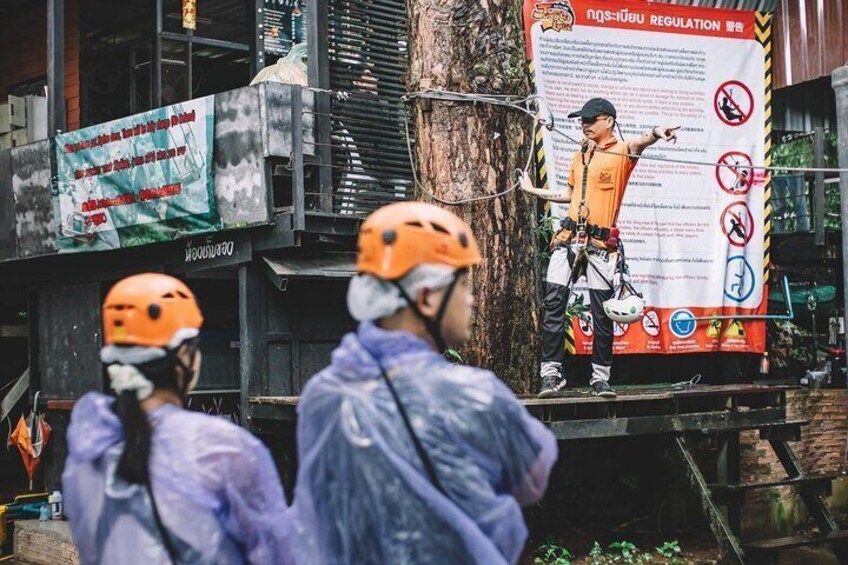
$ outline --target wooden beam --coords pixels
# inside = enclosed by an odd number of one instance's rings
[[[241,410],[242,426],[250,427],[251,413],[250,396],[258,391],[262,384],[262,379],[257,377],[262,374],[262,336],[265,330],[262,322],[265,286],[264,277],[256,265],[250,263],[239,266],[239,345]]]
[[[808,489],[799,489],[799,494],[807,509],[820,531],[824,534],[830,534],[841,530],[831,515],[822,497]],[[804,473],[803,468],[788,443],[784,441],[777,441],[771,440],[770,444],[789,477],[802,477]],[[842,540],[833,544],[833,550],[840,562],[848,565],[848,541]]]
[[[566,440],[608,438],[671,433],[698,432],[711,433],[760,428],[782,420],[785,414],[781,408],[766,408],[739,412],[727,411],[707,412],[673,415],[660,415],[610,418],[554,421],[547,423],[558,439]]]
[[[686,466],[688,478],[691,486],[699,496],[705,516],[722,553],[724,563],[745,564],[745,555],[737,539],[723,515],[719,510],[713,498],[704,476],[700,471],[689,449],[686,441],[681,435],[674,439],[677,454]]]
[[[737,484],[740,480],[740,456],[739,431],[724,433],[718,435],[717,480],[719,485]],[[724,507],[729,527],[737,537],[741,537],[741,509],[739,505],[727,504]]]

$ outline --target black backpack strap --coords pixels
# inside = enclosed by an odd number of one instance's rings
[[[171,538],[161,519],[157,504],[151,487],[149,482],[145,484],[148,495],[150,499],[153,513],[154,521],[164,546],[169,556],[170,560],[173,565],[178,565],[179,561],[178,554]]]
[[[418,456],[422,463],[429,480],[439,492],[449,499],[450,497],[440,481],[436,473],[435,466],[413,428],[404,406],[399,397],[394,386],[382,365],[378,362],[383,379],[387,386],[393,398],[399,413],[412,441]]]

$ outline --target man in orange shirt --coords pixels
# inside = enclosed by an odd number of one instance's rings
[[[613,296],[614,277],[618,260],[616,222],[628,181],[641,153],[659,140],[676,141],[676,127],[657,127],[635,140],[623,141],[614,136],[617,114],[612,103],[602,98],[594,98],[585,103],[581,109],[570,114],[568,118],[580,118],[585,140],[572,159],[567,190],[552,197],[533,188],[527,175],[522,178],[522,189],[551,200],[570,203],[568,214],[552,241],[552,254],[547,273],[541,325],[542,348],[540,369],[541,383],[540,397],[553,396],[565,386],[566,381],[561,372],[567,307],[574,264],[580,248],[585,247],[587,265],[575,267],[578,274],[584,269],[588,281],[593,328],[592,375],[590,381],[592,395],[614,397],[615,393],[608,383],[612,364],[613,321],[604,314],[603,303]]]

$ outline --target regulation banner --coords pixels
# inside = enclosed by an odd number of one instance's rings
[[[678,353],[716,351],[762,352],[766,346],[764,321],[709,319],[714,316],[766,314],[767,302],[769,178],[752,167],[769,164],[770,145],[771,59],[770,15],[753,12],[650,3],[640,0],[525,0],[524,15],[529,61],[536,89],[553,114],[555,126],[577,140],[583,138],[579,122],[566,116],[592,97],[605,97],[614,103],[625,139],[633,139],[660,125],[681,126],[677,145],[660,142],[646,150],[645,156],[730,165],[726,168],[640,159],[631,178],[618,221],[635,288],[643,293],[650,308],[641,323],[615,326],[615,353]],[[577,144],[542,126],[537,131],[536,149],[538,170],[548,189],[563,190]],[[587,320],[575,319],[567,346],[579,355],[591,352],[592,329]],[[554,217],[565,216],[565,204],[552,208]]]
[[[57,241],[60,252],[96,251],[121,248],[180,238],[220,230],[221,222],[216,208],[212,175],[214,120],[214,98],[209,96],[56,136],[55,144],[56,177],[53,194],[53,206],[58,230]]]

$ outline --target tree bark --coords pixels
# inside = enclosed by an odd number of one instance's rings
[[[536,200],[517,190],[501,197],[448,208],[469,222],[480,245],[484,261],[474,272],[472,280],[476,306],[471,341],[460,350],[465,362],[491,369],[517,393],[531,392],[537,371],[538,342]],[[498,93],[524,96],[529,92],[521,17],[521,3],[514,0],[407,0],[410,30],[409,53],[410,61],[409,92],[427,89],[441,89],[467,93]],[[531,120],[516,110],[484,104],[415,99],[412,106],[418,176],[426,190],[444,199],[455,200],[503,192],[513,184],[513,171],[525,165],[531,140]],[[419,193],[419,200],[432,201],[425,193]]]

